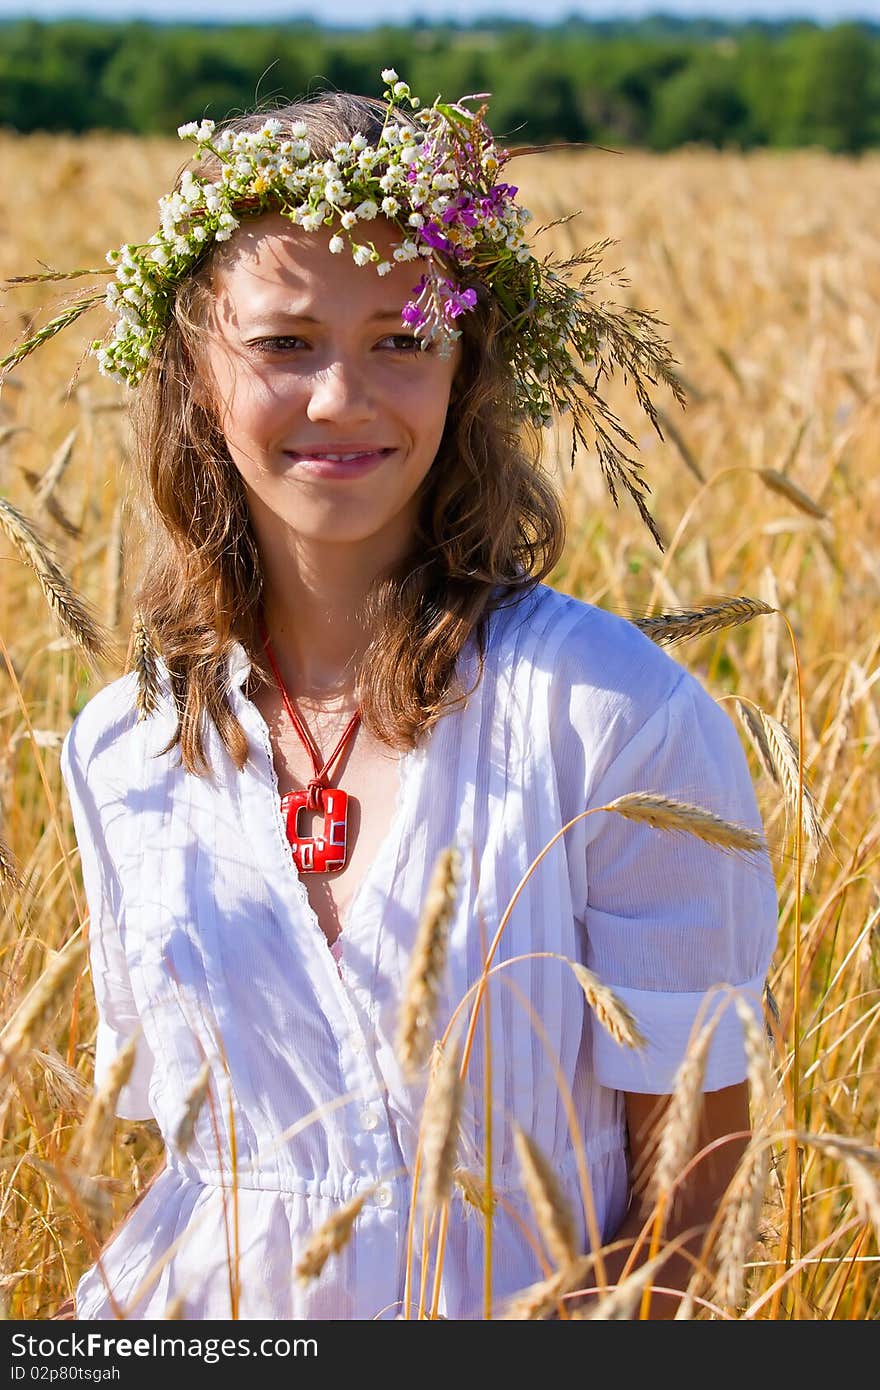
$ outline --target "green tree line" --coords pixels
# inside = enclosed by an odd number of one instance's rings
[[[182,122],[206,116],[216,119],[329,87],[380,95],[380,69],[394,65],[424,99],[490,92],[492,128],[509,144],[563,141],[642,146],[661,151],[692,142],[742,147],[820,145],[837,152],[857,153],[880,143],[880,27],[849,22],[825,29],[810,23],[732,25],[649,20],[636,25],[571,22],[546,27],[513,23],[394,27],[340,31],[309,24],[204,27],[19,20],[0,24],[0,125],[20,131],[126,130],[142,133],[170,133]]]

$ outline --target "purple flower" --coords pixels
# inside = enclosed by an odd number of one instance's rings
[[[461,290],[452,281],[446,280],[442,282],[442,293],[444,301],[444,313],[448,319],[454,319],[462,313],[472,309],[477,305],[477,292],[472,288]]]
[[[505,184],[497,184],[491,190],[489,194],[480,200],[480,209],[484,216],[488,216],[498,212],[503,202],[512,201],[518,190],[517,187]]]
[[[474,229],[478,224],[478,217],[471,198],[463,194],[447,207],[442,215],[442,221],[447,225],[454,223],[459,223]]]
[[[419,327],[426,322],[426,316],[418,301],[423,295],[428,283],[428,275],[423,275],[411,291],[413,297],[403,308],[401,316],[404,322],[415,328]]]
[[[446,251],[452,251],[452,243],[442,234],[442,230],[436,223],[427,222],[418,231],[419,237],[427,244],[435,249]]]

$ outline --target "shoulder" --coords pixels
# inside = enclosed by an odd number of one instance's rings
[[[604,705],[630,706],[636,718],[640,709],[647,711],[663,701],[687,673],[685,669],[627,619],[539,583],[533,590],[493,611],[489,647],[500,655],[503,663],[527,663],[550,678],[560,695],[569,690],[582,698],[592,695]]]
[[[86,703],[73,721],[64,739],[61,752],[61,768],[68,791],[81,797],[87,785],[94,789],[99,782],[105,788],[129,784],[134,766],[142,759],[146,740],[154,741],[149,727],[154,720],[138,722],[136,673],[129,672],[98,690]]]
[[[690,718],[720,729],[733,724],[695,676],[626,618],[540,584],[517,603],[495,613],[493,639],[500,654],[500,667],[529,663],[533,679],[545,681],[551,738],[558,756],[564,760],[575,744],[589,750],[589,762],[598,774],[648,725],[662,725],[668,732]]]

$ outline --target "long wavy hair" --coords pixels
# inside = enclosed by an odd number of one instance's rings
[[[457,658],[469,636],[475,632],[482,678],[486,622],[493,608],[546,577],[562,555],[565,522],[557,488],[541,464],[537,432],[516,422],[512,379],[500,336],[503,323],[498,305],[478,286],[478,306],[460,318],[462,351],[438,454],[421,487],[416,533],[410,554],[371,585],[362,615],[374,635],[356,675],[363,725],[391,748],[406,749],[467,694],[455,679]],[[216,412],[192,385],[205,370],[203,348],[213,258],[211,252],[178,291],[171,322],[139,389],[134,410],[135,474],[145,565],[134,598],[142,622],[169,670],[178,724],[164,752],[179,745],[182,764],[199,776],[211,771],[205,749],[206,720],[212,721],[235,764],[243,769],[249,754],[247,738],[230,704],[228,666],[234,645],[241,642],[258,677],[271,681],[260,636],[263,577],[243,484],[231,459]],[[282,124],[305,121],[314,156],[328,159],[334,143],[360,133],[375,144],[387,112],[382,102],[349,94],[324,93],[271,112]],[[263,111],[229,122],[236,130],[260,127],[267,114]]]

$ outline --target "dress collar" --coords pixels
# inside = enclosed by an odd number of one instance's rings
[[[227,680],[230,688],[242,688],[251,672],[252,663],[244,647],[240,642],[236,642],[231,649],[227,664]],[[171,686],[170,675],[164,657],[158,656],[156,664],[162,681],[169,690]]]
[[[231,687],[241,689],[250,674],[252,665],[251,660],[241,642],[236,642],[231,649],[228,661],[228,677]]]

